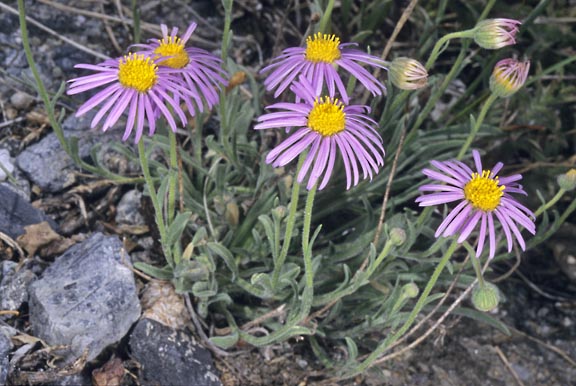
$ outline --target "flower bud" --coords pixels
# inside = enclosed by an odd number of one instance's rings
[[[506,46],[516,44],[515,36],[518,31],[518,26],[522,23],[516,20],[501,18],[494,19],[481,20],[474,29],[474,41],[481,47],[487,49],[498,49]]]
[[[278,221],[282,220],[286,214],[287,213],[287,209],[285,206],[281,205],[277,207],[272,209],[272,214],[274,218]]]
[[[527,78],[530,66],[530,61],[520,62],[512,58],[500,60],[495,66],[490,81],[490,89],[492,93],[499,97],[505,98],[510,96],[517,92],[524,84]]]
[[[560,175],[557,177],[557,181],[561,189],[568,191],[574,190],[576,186],[576,169],[573,168],[564,174]]]
[[[476,285],[472,293],[472,302],[475,308],[480,311],[486,312],[490,311],[494,309],[498,306],[500,299],[499,291],[497,287],[493,284],[486,282],[485,281],[484,285]]]
[[[400,246],[401,245],[405,242],[406,238],[406,233],[403,229],[395,227],[390,230],[390,239],[392,243],[396,246]]]
[[[389,77],[393,85],[403,90],[415,90],[426,86],[427,84],[428,73],[424,66],[416,60],[405,57],[399,57],[392,61],[389,67]]]
[[[405,298],[413,298],[417,297],[419,293],[419,289],[417,285],[413,283],[406,283],[402,288],[402,296]]]

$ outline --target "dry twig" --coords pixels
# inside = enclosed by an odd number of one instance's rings
[[[504,364],[507,369],[511,374],[519,386],[525,386],[514,369],[513,368],[505,355],[502,351],[498,346],[495,346],[494,348],[496,352]]]

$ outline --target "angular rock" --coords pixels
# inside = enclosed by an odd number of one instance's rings
[[[63,149],[55,133],[51,133],[38,142],[28,147],[17,156],[16,161],[19,168],[37,185],[44,191],[49,192],[56,192],[60,191],[74,182],[75,174],[78,170],[73,161]],[[85,135],[79,138],[79,154],[82,158],[86,158],[89,154],[89,150],[94,144],[94,138],[88,135]]]
[[[33,333],[51,345],[70,345],[70,349],[63,354],[68,362],[81,356],[85,349],[88,349],[88,360],[92,360],[108,346],[117,342],[127,333],[131,326],[139,317],[141,309],[136,289],[133,273],[124,264],[130,257],[122,251],[122,244],[118,238],[96,233],[82,243],[72,247],[45,270],[40,279],[30,285],[29,290],[30,321]]]
[[[148,319],[143,319],[138,322],[131,335],[129,343],[133,356],[142,366],[141,385],[159,385],[186,386],[192,385],[205,386],[222,386],[213,364],[210,352],[196,342],[192,336],[181,330],[174,330],[158,322]]]
[[[16,272],[17,263],[10,261],[3,261],[1,265],[2,274],[0,284],[0,310],[6,310],[17,311],[28,298],[28,287],[30,283],[36,279],[36,275],[31,271],[23,267]]]
[[[53,230],[58,231],[58,228],[54,221],[49,218],[41,211],[35,208],[19,194],[3,185],[0,185],[0,197],[3,197],[0,201],[0,231],[15,239],[19,236],[25,233],[24,227],[28,225],[37,224],[44,221],[48,221]]]
[[[28,147],[17,156],[16,164],[27,176],[31,180],[44,191],[53,193],[58,192],[71,185],[75,182],[75,175],[79,170],[73,161],[63,149],[55,133],[50,133],[39,142]],[[117,132],[104,134],[90,129],[90,124],[96,111],[92,111],[80,117],[70,116],[61,124],[66,139],[77,138],[78,154],[81,159],[89,162],[94,149],[97,145],[99,151],[95,152],[99,162],[101,165],[102,154],[107,154],[112,142],[120,140],[121,134]],[[114,131],[115,126],[109,130]]]

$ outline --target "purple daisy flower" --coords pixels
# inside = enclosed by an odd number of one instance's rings
[[[203,112],[204,106],[203,99],[209,109],[218,104],[219,100],[218,89],[227,84],[225,71],[221,67],[221,59],[206,50],[192,47],[184,48],[197,26],[197,23],[191,23],[183,35],[178,37],[178,28],[174,27],[169,33],[166,25],[161,24],[162,39],[150,39],[148,44],[137,44],[133,46],[140,48],[139,52],[158,60],[159,66],[165,66],[177,70],[178,75],[184,80],[193,97],[196,107],[186,104],[192,116],[197,111]],[[188,98],[185,102],[191,102]]]
[[[524,239],[520,233],[519,224],[531,233],[535,234],[534,214],[527,208],[514,199],[510,193],[527,194],[517,182],[523,178],[520,174],[500,178],[497,173],[503,168],[503,163],[499,162],[490,170],[483,170],[479,152],[474,149],[473,153],[476,169],[475,173],[466,165],[458,160],[446,161],[431,161],[432,166],[439,170],[424,169],[423,173],[431,179],[440,182],[436,184],[429,184],[421,186],[419,190],[425,192],[435,192],[420,197],[416,199],[420,206],[432,206],[457,201],[461,201],[444,220],[437,229],[435,237],[443,236],[448,237],[459,233],[457,242],[461,243],[468,238],[474,229],[480,224],[476,253],[477,258],[481,255],[487,234],[489,241],[489,259],[494,258],[496,247],[496,234],[495,219],[500,223],[507,241],[508,253],[512,248],[514,235],[522,250],[526,247]]]
[[[349,100],[345,86],[337,71],[337,67],[343,68],[360,81],[374,95],[381,95],[385,89],[384,85],[358,63],[364,64],[385,69],[384,62],[379,58],[349,47],[358,45],[354,43],[340,44],[340,39],[334,35],[317,33],[313,36],[309,36],[306,41],[306,48],[294,47],[285,49],[281,55],[274,59],[272,64],[262,69],[260,73],[270,73],[264,83],[267,90],[276,89],[273,97],[278,97],[299,75],[303,75],[309,80],[317,94],[321,93],[325,81],[329,96],[334,97],[336,87],[344,103],[348,104]]]
[[[70,86],[66,94],[73,95],[107,85],[108,86],[87,100],[78,110],[75,116],[80,116],[104,103],[91,122],[91,128],[96,127],[103,117],[108,114],[102,126],[102,130],[106,131],[115,124],[123,113],[127,110],[128,116],[123,141],[128,138],[136,125],[135,143],[139,141],[142,135],[145,121],[149,122],[149,135],[154,135],[156,119],[160,116],[164,116],[172,130],[176,133],[177,127],[174,118],[168,107],[181,119],[183,125],[186,125],[186,116],[175,99],[177,98],[185,100],[189,98],[189,92],[179,84],[179,79],[170,74],[167,69],[159,69],[154,60],[141,54],[131,54],[117,59],[110,59],[96,65],[80,64],[74,67],[95,71],[95,74],[79,77],[69,81]]]
[[[366,115],[370,110],[368,106],[356,105],[348,105],[328,96],[320,96],[306,78],[302,77],[290,88],[302,102],[296,103],[277,103],[266,107],[277,111],[260,116],[254,129],[287,128],[297,128],[293,133],[267,155],[266,162],[276,167],[284,166],[304,152],[308,152],[296,179],[300,184],[309,173],[307,187],[308,191],[323,177],[319,186],[320,191],[326,186],[334,168],[337,153],[341,153],[347,178],[347,189],[359,183],[361,167],[364,179],[373,177],[384,163],[384,151],[381,138],[376,130],[378,124]]]

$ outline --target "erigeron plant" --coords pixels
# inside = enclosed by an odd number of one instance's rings
[[[192,22],[182,35],[161,25],[162,36],[135,46],[123,57],[77,67],[95,72],[70,80],[68,95],[100,89],[77,110],[77,116],[96,108],[92,126],[107,131],[123,116],[127,116],[123,140],[135,135],[146,194],[151,198],[166,266],[156,267],[140,263],[135,267],[156,278],[172,281],[179,293],[194,299],[193,311],[221,332],[205,339],[207,346],[232,350],[242,341],[258,347],[307,336],[311,348],[325,366],[338,369],[341,377],[351,377],[388,358],[387,352],[416,330],[415,319],[425,310],[431,313],[447,300],[456,283],[466,288],[464,295],[474,289],[473,302],[483,312],[498,305],[497,288],[483,279],[488,260],[505,258],[517,243],[524,251],[545,240],[551,233],[538,231],[537,221],[559,198],[555,197],[533,212],[511,195],[524,194],[519,174],[500,178],[504,165],[499,162],[491,169],[483,169],[480,150],[468,151],[481,132],[491,107],[501,98],[511,96],[527,82],[529,64],[509,58],[496,64],[490,82],[490,93],[478,114],[464,130],[449,134],[443,129],[425,131],[420,128],[451,79],[464,67],[463,56],[471,38],[482,48],[496,49],[515,44],[520,22],[507,19],[484,19],[493,2],[489,2],[475,28],[445,35],[437,41],[424,65],[411,58],[398,58],[390,62],[345,43],[327,31],[334,2],[329,0],[318,29],[306,39],[305,47],[288,48],[263,69],[263,88],[284,99],[266,107],[268,112],[257,115],[261,101],[248,99],[234,87],[226,89],[228,74],[241,69],[227,58],[233,1],[226,0],[222,58],[187,44],[197,25]],[[54,108],[37,74],[27,37],[24,4],[19,0],[23,44],[53,125],[66,150],[74,157],[74,147],[65,139],[55,117]],[[428,76],[449,40],[463,39],[462,50],[442,82],[430,82]],[[422,88],[431,88],[428,102],[420,111],[403,113],[404,106],[413,106]],[[216,105],[215,119],[221,130],[202,135],[204,121]],[[344,345],[348,357],[338,363],[327,353],[333,345]],[[389,88],[370,72],[375,68],[389,70]],[[148,160],[152,148],[165,152],[166,163]],[[365,89],[374,97],[368,106],[354,102]],[[576,207],[574,201],[553,224],[557,228]],[[255,99],[260,94],[257,79],[249,74]],[[455,284],[445,293],[435,289],[437,282]],[[442,215],[448,203],[459,202],[446,217]],[[461,306],[462,295],[446,311]],[[111,173],[83,164],[93,172]],[[421,178],[421,172],[435,183]],[[455,271],[477,275],[456,275]]]

